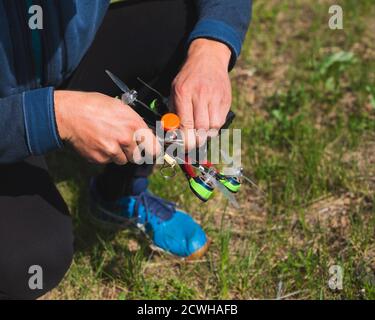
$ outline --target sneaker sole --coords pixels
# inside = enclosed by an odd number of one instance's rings
[[[188,261],[186,262],[198,260],[203,257],[208,250],[209,247],[211,243],[211,239],[207,239],[207,240],[206,244],[189,256],[187,257],[181,257],[173,254],[163,249],[158,247],[153,244],[148,245],[152,250],[153,251],[165,254],[174,258],[180,261]]]

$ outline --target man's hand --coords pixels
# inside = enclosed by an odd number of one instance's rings
[[[55,110],[57,126],[61,139],[72,144],[75,149],[84,157],[92,162],[103,164],[111,162],[121,165],[125,164],[129,161],[133,162],[139,160],[141,156],[140,151],[134,138],[134,132],[143,128],[142,134],[144,139],[142,142],[146,153],[152,156],[160,153],[160,146],[152,132],[140,116],[132,109],[118,100],[99,93],[90,93],[67,91],[55,91]]]
[[[207,132],[210,129],[220,129],[224,124],[231,105],[231,86],[228,71],[228,66],[231,55],[231,51],[226,45],[219,42],[205,39],[198,39],[193,41],[189,49],[187,59],[180,72],[175,79],[172,86],[172,107],[181,119],[181,128],[184,132],[188,149],[194,149],[196,142],[199,146],[205,142],[207,135],[195,137],[191,132],[187,135],[188,129],[202,129]]]

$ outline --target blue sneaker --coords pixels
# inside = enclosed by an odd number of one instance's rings
[[[205,233],[199,224],[194,221],[187,213],[177,210],[175,204],[167,201],[156,196],[147,191],[147,178],[137,178],[133,184],[133,189],[138,189],[136,195],[129,196],[125,196],[113,202],[104,201],[100,196],[96,190],[95,179],[92,180],[90,187],[90,213],[95,221],[106,225],[122,227],[136,226],[143,231],[152,242],[152,247],[185,259],[192,260],[200,258],[208,250],[209,242]]]

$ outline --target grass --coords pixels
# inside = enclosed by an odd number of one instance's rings
[[[375,299],[375,47],[374,43],[375,11],[372,1],[336,0],[344,9],[344,30],[329,30],[328,23],[330,1],[306,1],[256,0],[254,6],[254,19],[239,62],[232,74],[234,99],[233,108],[238,115],[234,126],[243,129],[243,164],[266,193],[266,197],[259,196],[254,189],[245,186],[240,196],[241,210],[233,210],[222,197],[203,205],[186,189],[181,193],[181,187],[186,185],[182,176],[178,177],[173,185],[155,173],[152,179],[152,190],[177,202],[185,209],[189,210],[204,227],[212,241],[209,252],[202,260],[190,263],[182,263],[163,255],[153,253],[139,235],[131,231],[111,232],[96,228],[86,219],[88,178],[99,169],[90,166],[69,151],[50,156],[49,162],[57,184],[68,204],[74,218],[76,233],[76,255],[70,271],[58,288],[47,296],[53,299],[224,299],[283,298],[308,299]],[[329,269],[333,265],[340,265],[344,271],[343,290],[331,290],[328,285]]]

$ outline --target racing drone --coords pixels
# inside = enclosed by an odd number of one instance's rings
[[[164,157],[165,164],[161,169],[161,173],[165,179],[173,178],[176,174],[176,168],[180,167],[186,178],[192,191],[201,201],[206,202],[213,196],[215,190],[220,191],[236,209],[240,207],[234,195],[240,191],[242,182],[246,181],[259,190],[256,184],[249,178],[244,175],[243,168],[237,168],[232,175],[226,175],[216,168],[208,160],[200,163],[192,161],[189,154],[185,154],[184,160],[180,158],[175,154],[171,154],[166,151],[167,147],[172,143],[176,143],[183,142],[176,137],[171,140],[163,140],[165,148]],[[116,85],[123,93],[121,97],[122,102],[133,108],[143,119],[148,126],[155,131],[157,121],[161,123],[164,130],[171,132],[178,129],[180,125],[179,117],[175,114],[170,112],[168,108],[168,98],[164,97],[162,94],[139,78],[137,79],[156,96],[149,104],[140,101],[136,90],[130,90],[128,86],[110,71],[106,70],[107,74]],[[227,116],[225,124],[220,130],[228,128],[231,124],[235,117],[234,113],[230,111]],[[221,154],[225,161],[228,161],[229,157],[221,150]]]

